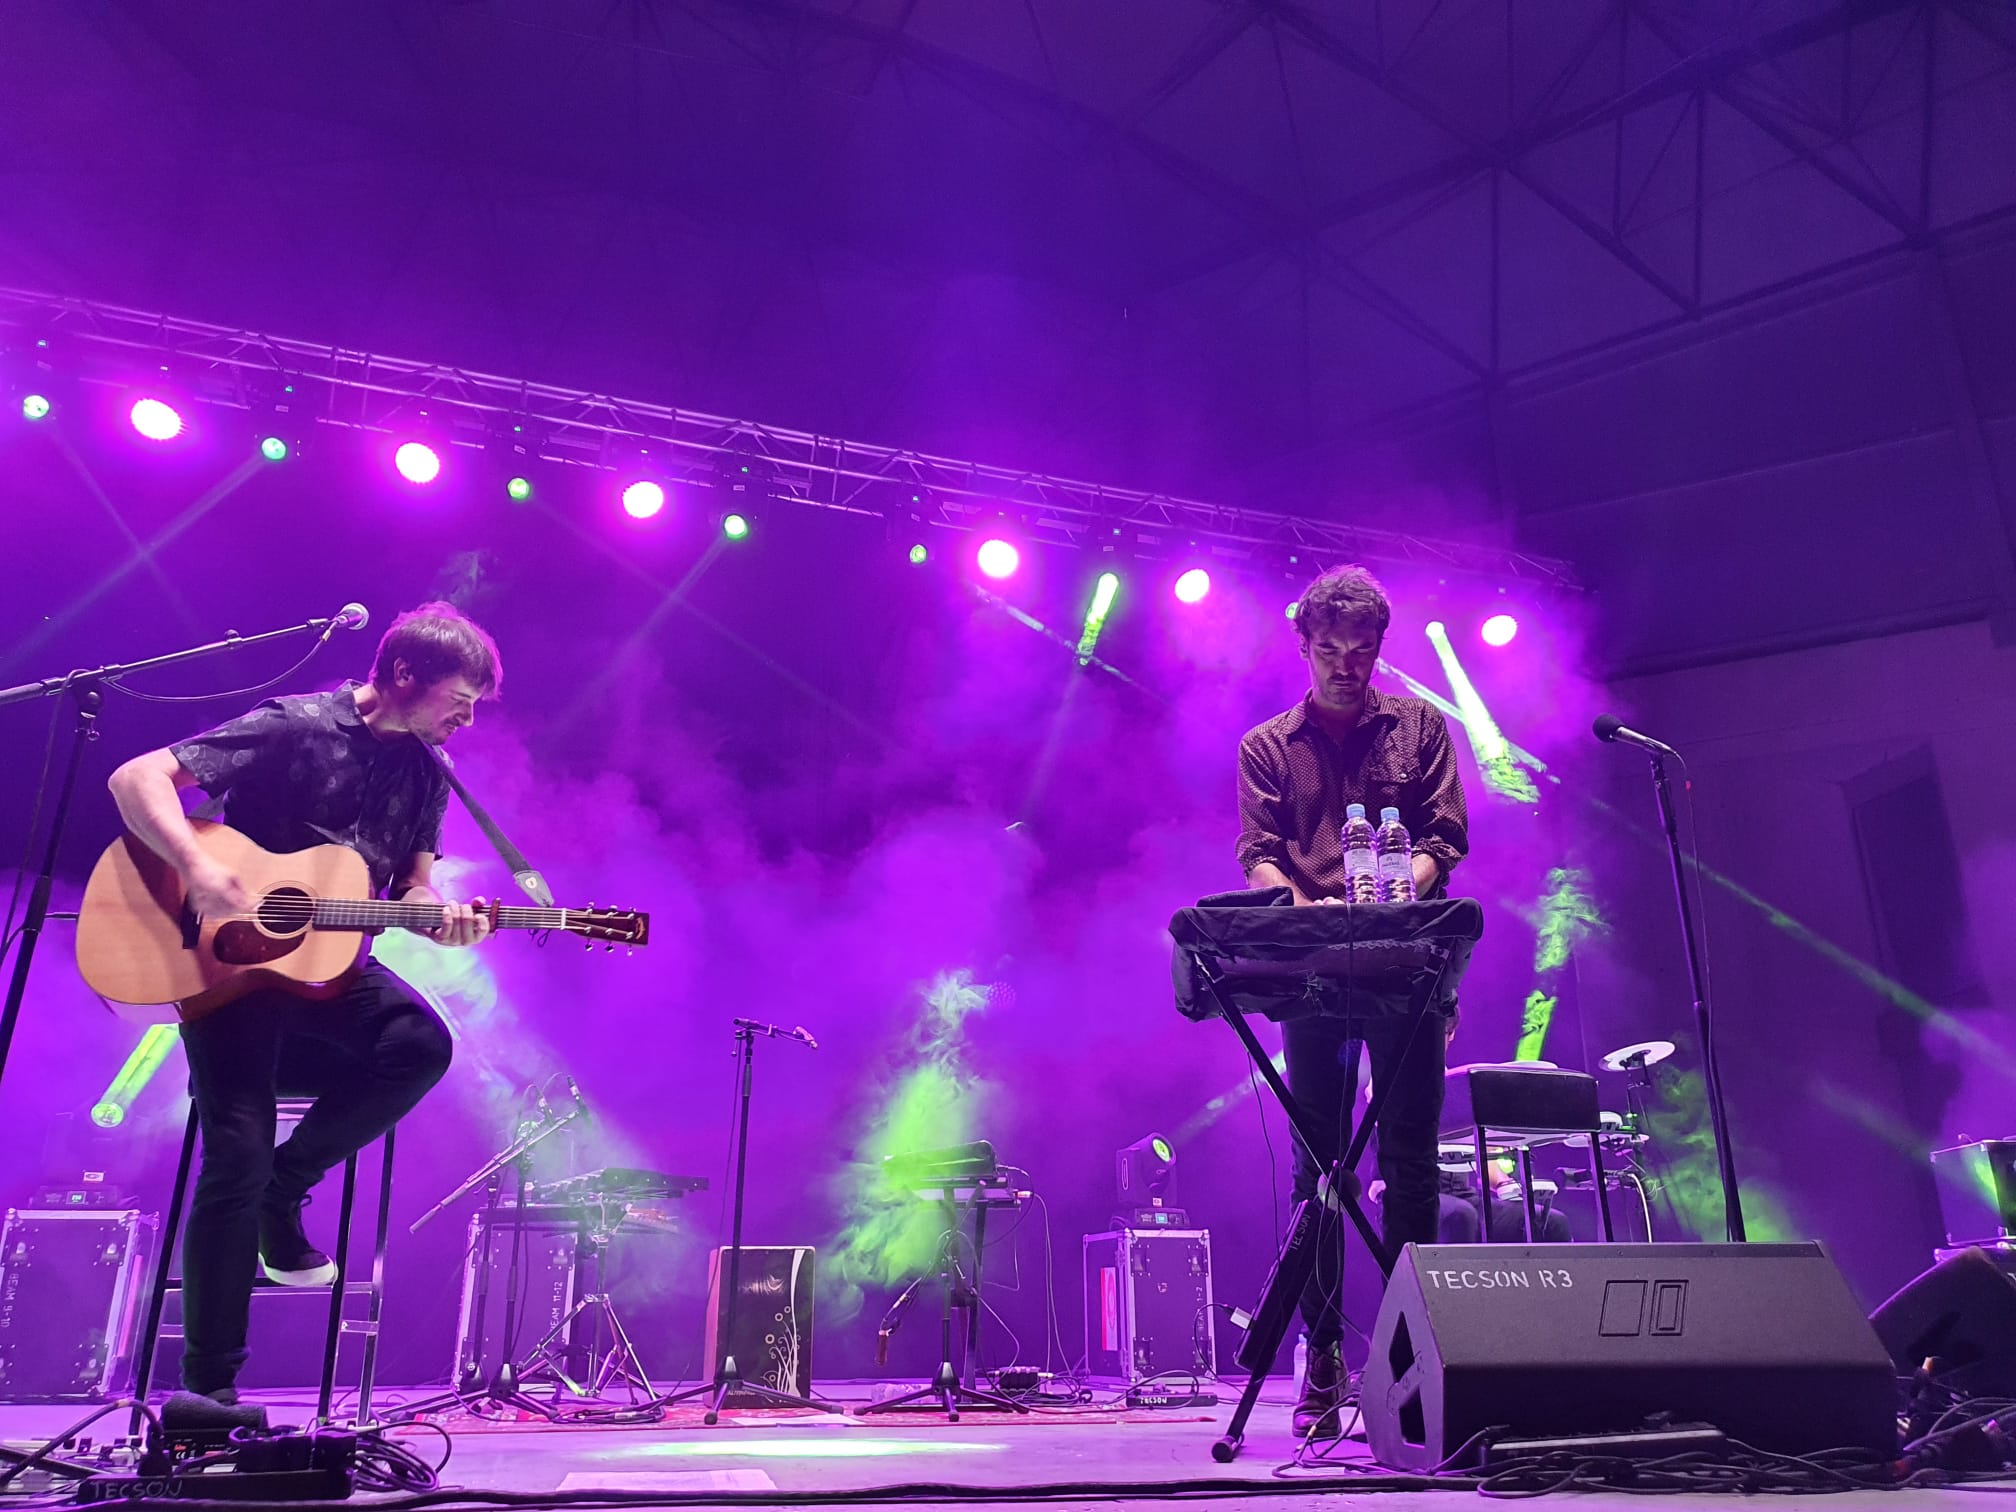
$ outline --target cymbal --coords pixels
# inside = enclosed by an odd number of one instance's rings
[[[1619,1072],[1638,1066],[1650,1066],[1658,1064],[1672,1056],[1676,1050],[1675,1042],[1664,1040],[1652,1040],[1625,1046],[1602,1057],[1600,1064],[1606,1071]]]

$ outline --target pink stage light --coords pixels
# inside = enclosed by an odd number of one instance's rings
[[[1175,597],[1184,604],[1196,604],[1207,596],[1211,587],[1211,580],[1207,571],[1201,568],[1193,568],[1185,571],[1177,578],[1174,588]]]
[[[1510,643],[1517,634],[1518,626],[1516,619],[1511,614],[1501,613],[1489,617],[1482,625],[1480,635],[1485,644],[1494,647],[1502,647]]]
[[[408,441],[397,447],[394,456],[395,469],[409,482],[423,485],[433,482],[439,476],[442,466],[441,458],[433,447],[418,441]]]
[[[144,438],[158,442],[173,440],[182,433],[185,424],[181,415],[172,405],[160,399],[148,397],[137,400],[130,409],[130,419],[136,431]]]
[[[991,579],[1004,580],[1010,577],[1018,570],[1020,563],[1019,551],[1011,542],[998,538],[990,538],[979,546],[976,560],[981,572]]]
[[[654,517],[662,510],[666,502],[666,494],[662,485],[649,479],[633,481],[624,488],[621,497],[623,506],[627,514],[634,519],[642,520]]]

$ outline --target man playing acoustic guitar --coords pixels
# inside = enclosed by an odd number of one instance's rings
[[[443,945],[471,946],[490,932],[484,899],[451,904],[430,886],[449,788],[432,747],[473,722],[476,703],[501,687],[501,665],[493,639],[453,606],[437,601],[400,615],[381,640],[369,683],[348,683],[333,693],[274,698],[214,730],[126,762],[111,777],[110,788],[131,834],[177,870],[196,914],[214,919],[248,915],[257,902],[239,876],[204,850],[182,807],[181,790],[196,786],[221,804],[223,821],[269,851],[290,852],[335,841],[359,852],[368,866],[373,893],[441,907],[433,938]],[[300,1211],[322,1175],[392,1127],[444,1076],[451,1058],[451,1035],[434,1011],[390,970],[367,960],[336,998],[318,1003],[270,987],[239,998],[181,1027],[201,1133],[202,1156],[185,1239],[183,1383],[188,1390],[228,1404],[244,1360],[255,1257],[271,1280],[291,1286],[328,1285],[337,1268],[304,1234]],[[291,1137],[276,1149],[276,1093],[316,1096]]]

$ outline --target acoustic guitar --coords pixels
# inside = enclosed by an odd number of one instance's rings
[[[192,1021],[253,990],[276,987],[313,1000],[337,997],[361,962],[367,935],[389,928],[431,929],[440,925],[440,906],[373,899],[366,861],[349,847],[329,843],[286,854],[269,852],[225,824],[193,820],[203,850],[236,873],[256,901],[250,913],[220,918],[200,917],[188,904],[179,872],[130,834],[115,842],[100,856],[87,885],[77,929],[77,957],[82,977],[123,1016],[137,1022]],[[649,915],[629,911],[506,906],[493,902],[485,910],[493,930],[558,931],[613,945],[642,946],[649,942]]]

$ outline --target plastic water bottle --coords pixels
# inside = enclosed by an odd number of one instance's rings
[[[1306,1387],[1308,1350],[1308,1335],[1306,1330],[1301,1330],[1298,1334],[1293,1354],[1293,1378],[1298,1392]]]
[[[1380,811],[1380,824],[1375,836],[1377,876],[1377,901],[1396,903],[1416,901],[1416,886],[1413,873],[1411,838],[1400,820],[1397,808],[1387,807]]]
[[[1346,902],[1353,904],[1377,902],[1380,897],[1375,834],[1364,805],[1355,803],[1348,806],[1343,838],[1346,881]]]

